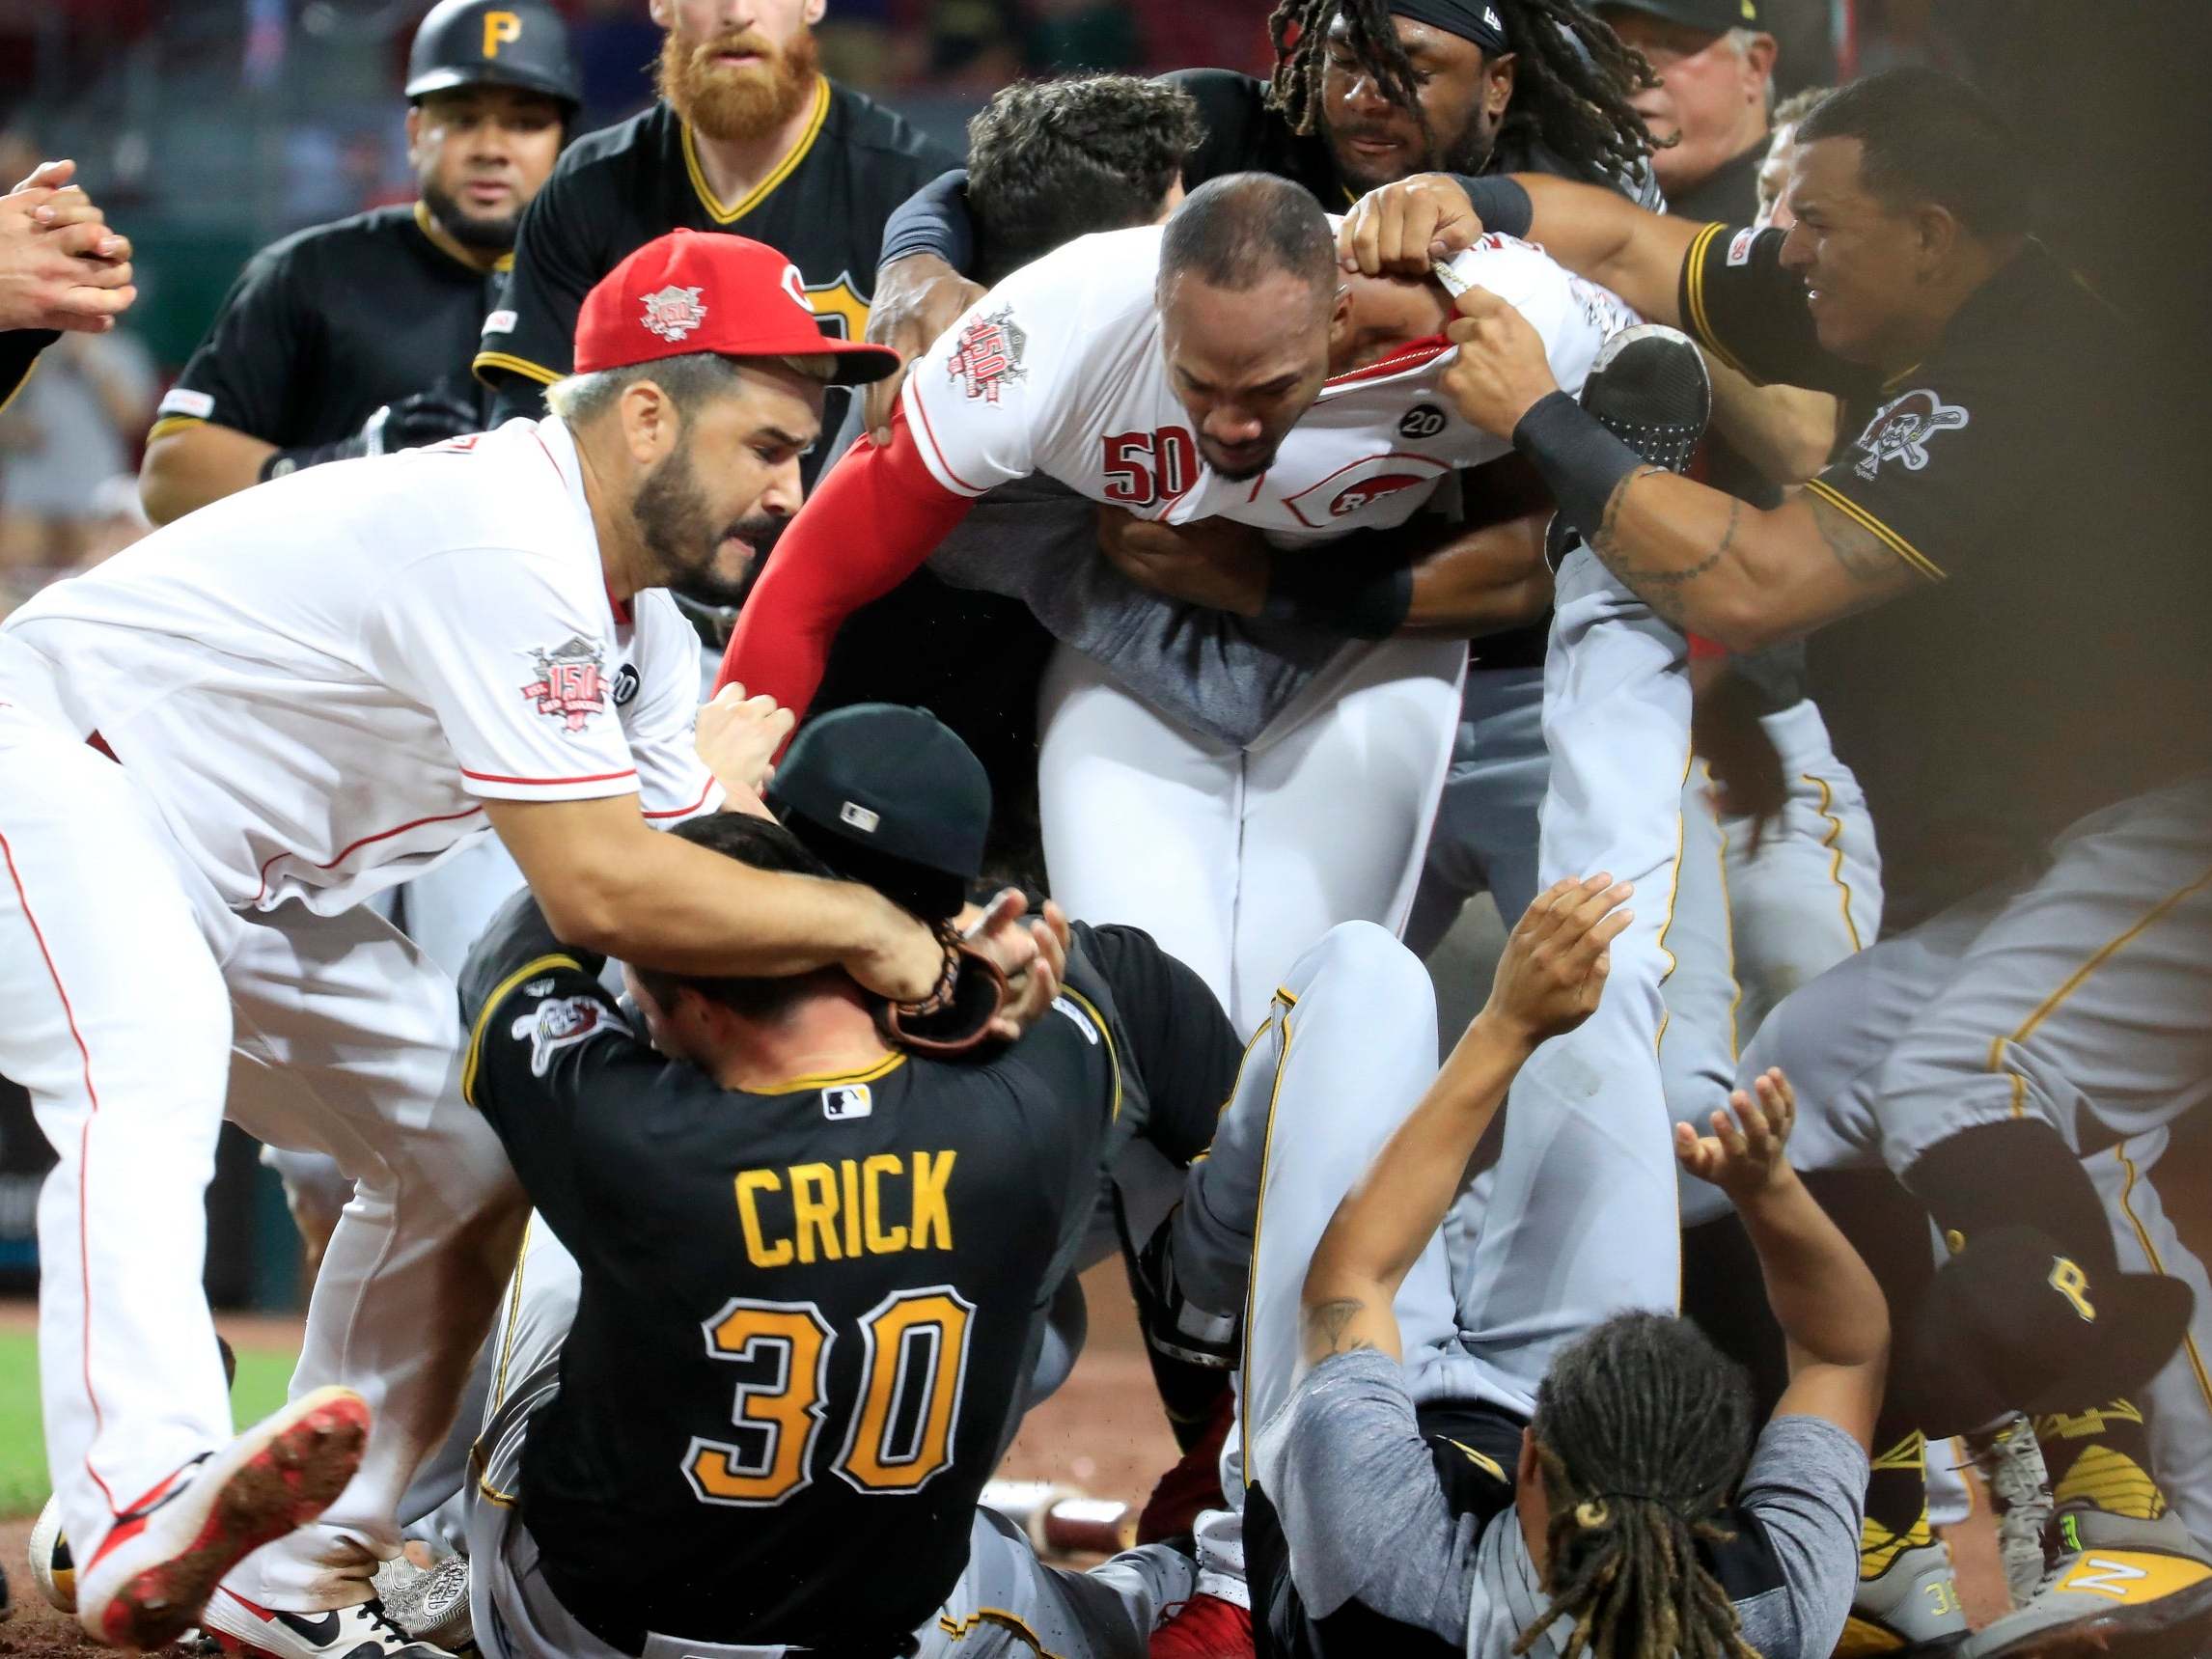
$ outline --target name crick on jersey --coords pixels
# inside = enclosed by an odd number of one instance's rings
[[[740,1170],[734,1177],[735,1198],[748,1258],[755,1267],[765,1268],[953,1247],[947,1191],[957,1152],[947,1150],[917,1150],[905,1157],[892,1153],[797,1165],[781,1172],[770,1169]]]

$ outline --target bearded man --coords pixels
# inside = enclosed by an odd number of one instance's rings
[[[894,207],[956,157],[889,110],[820,74],[814,27],[824,15],[825,0],[650,0],[650,17],[664,32],[656,103],[637,117],[575,142],[523,218],[507,295],[485,319],[474,370],[495,389],[494,421],[543,414],[542,388],[569,373],[575,322],[584,294],[630,252],[673,229],[732,232],[774,247],[797,267],[807,301],[829,333],[857,341],[864,332],[884,222]],[[842,388],[824,410],[823,430],[834,434],[844,412]],[[804,465],[809,487],[830,446],[823,444]],[[679,306],[662,325],[685,327]]]

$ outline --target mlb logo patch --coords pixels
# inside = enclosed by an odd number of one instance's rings
[[[871,1089],[865,1083],[825,1087],[821,1092],[822,1114],[829,1121],[840,1121],[870,1118],[872,1112],[872,1100]]]

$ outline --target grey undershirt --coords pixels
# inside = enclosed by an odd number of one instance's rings
[[[1507,1659],[1516,1640],[1547,1606],[1512,1507],[1500,1512],[1478,1536],[1476,1517],[1450,1510],[1397,1363],[1373,1349],[1325,1359],[1294,1390],[1274,1491],[1300,1596],[1311,1616],[1325,1617],[1354,1599],[1377,1613],[1463,1645],[1470,1659]],[[1766,1659],[1827,1659],[1842,1630],[1858,1579],[1860,1527],[1869,1464],[1863,1449],[1825,1418],[1794,1415],[1774,1418],[1759,1436],[1739,1489],[1738,1506],[1758,1517],[1783,1575],[1783,1587],[1737,1603],[1744,1639]],[[1531,1649],[1537,1659],[1556,1659],[1568,1627],[1563,1621]]]

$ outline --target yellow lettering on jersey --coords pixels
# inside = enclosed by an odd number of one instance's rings
[[[507,11],[488,11],[483,16],[483,55],[486,60],[497,59],[501,45],[518,41],[522,30],[522,20],[517,13]]]
[[[842,274],[834,282],[821,285],[807,285],[807,300],[818,318],[839,319],[842,323],[842,338],[856,341],[864,338],[870,315],[870,307],[853,287],[849,274]]]
[[[823,1162],[791,1167],[789,1173],[799,1261],[810,1264],[820,1258],[835,1260],[843,1258],[835,1230],[838,1209],[835,1175],[830,1166]]]
[[[2092,1323],[2096,1317],[2096,1312],[2087,1293],[2089,1287],[2088,1276],[2073,1259],[2061,1257],[2056,1258],[2049,1279],[2049,1284],[2071,1303],[2083,1320]]]
[[[773,1268],[787,1265],[793,1257],[793,1246],[787,1240],[779,1240],[771,1246],[766,1241],[757,1204],[757,1194],[781,1190],[782,1179],[771,1170],[739,1171],[735,1178],[736,1200],[749,1260],[757,1267]]]
[[[857,1258],[862,1252],[861,1230],[862,1205],[859,1194],[859,1167],[852,1159],[843,1159],[840,1164],[843,1203],[843,1251],[848,1258]]]
[[[952,1250],[949,1186],[957,1151],[915,1150],[908,1159],[890,1153],[797,1165],[783,1171],[748,1170],[735,1175],[735,1193],[747,1256],[753,1266],[767,1268],[898,1254],[912,1250]],[[791,1208],[788,1227],[777,1214],[762,1212],[765,1197],[788,1192]],[[910,1185],[903,1219],[895,1219],[899,1200],[894,1183],[903,1178]]]
[[[886,1175],[897,1175],[902,1173],[903,1165],[899,1157],[888,1152],[869,1156],[862,1165],[864,1234],[865,1249],[870,1255],[899,1254],[906,1249],[907,1231],[903,1226],[882,1227],[883,1204],[880,1177]]]
[[[937,1249],[953,1249],[946,1191],[956,1155],[954,1149],[946,1149],[934,1157],[927,1151],[914,1152],[911,1249],[930,1249],[929,1237],[935,1233]]]

